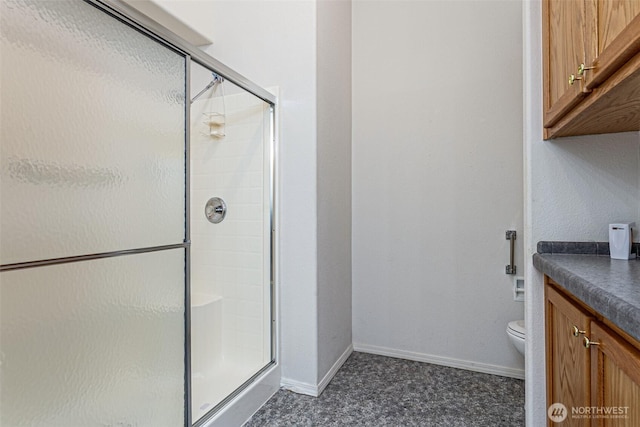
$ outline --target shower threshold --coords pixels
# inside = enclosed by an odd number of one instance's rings
[[[202,417],[232,393],[255,374],[262,366],[255,367],[255,365],[251,367],[244,366],[239,363],[227,361],[216,363],[216,366],[205,373],[194,372],[192,376],[192,416],[195,423]]]

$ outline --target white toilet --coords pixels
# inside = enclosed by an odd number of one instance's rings
[[[525,348],[525,331],[524,320],[516,320],[508,323],[507,332],[509,339],[518,351],[524,356]]]

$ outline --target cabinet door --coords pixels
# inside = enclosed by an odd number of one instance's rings
[[[594,322],[591,324],[590,339],[599,344],[591,346],[592,402],[591,407],[602,408],[592,424],[597,426],[626,427],[635,427],[640,426],[640,352],[616,334]]]
[[[587,91],[600,85],[635,55],[640,52],[640,0],[586,0],[586,19],[590,24],[586,42],[586,65],[591,68],[585,72],[584,81]]]
[[[590,405],[590,362],[589,353],[583,345],[583,334],[590,335],[590,318],[587,314],[547,284],[546,289],[546,328],[547,364],[547,404],[560,403],[564,405],[569,412],[568,416],[562,423],[563,427],[574,426],[586,427],[590,425],[590,420],[573,418],[570,413],[573,407],[585,407]],[[549,426],[555,425],[549,419]]]
[[[585,18],[585,0],[544,0],[543,5],[543,70],[544,126],[550,127],[557,123],[562,117],[586,96],[586,90],[581,79],[570,83],[570,75],[577,76],[580,64],[585,62],[585,35],[586,31]]]

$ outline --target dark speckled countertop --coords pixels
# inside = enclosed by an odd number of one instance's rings
[[[533,263],[536,269],[547,275],[564,288],[594,310],[636,339],[640,341],[640,259],[628,260],[615,260],[607,256],[597,255],[554,253],[538,253],[533,255]]]

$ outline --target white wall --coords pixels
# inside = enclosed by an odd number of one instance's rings
[[[537,241],[544,240],[586,241],[608,241],[607,227],[610,222],[622,220],[640,221],[640,136],[638,132],[566,138],[550,141],[542,141],[542,88],[541,5],[539,0],[525,2],[524,18],[525,64],[524,86],[525,90],[525,195],[527,240],[525,244],[527,302],[526,307],[527,341],[526,369],[527,425],[542,425],[546,422],[544,346],[544,300],[542,276],[532,265],[531,257],[536,251]]]
[[[209,18],[215,11],[214,0],[123,0],[123,1],[155,21],[161,24],[191,43],[195,45],[201,45],[210,44],[213,40],[213,32],[214,28],[210,25]]]
[[[522,87],[521,2],[520,1],[355,1],[353,12],[353,320],[355,349],[519,377],[524,376],[522,358],[509,342],[505,330],[509,321],[523,318],[523,303],[513,302],[512,277],[503,274],[509,257],[505,229],[522,230]],[[518,250],[517,265],[523,267],[522,249]]]
[[[318,248],[318,381],[324,386],[324,377],[328,380],[352,350],[351,271],[351,137],[352,130],[351,99],[351,1],[319,0],[317,4],[317,125]]]
[[[316,164],[316,4],[311,1],[225,1],[216,1],[215,13],[210,18],[210,24],[215,30],[215,43],[204,50],[214,57],[263,87],[279,86],[279,151],[278,155],[279,187],[279,201],[278,208],[280,236],[279,268],[280,288],[280,359],[283,377],[304,384],[317,384],[317,317]]]
[[[638,199],[639,194],[638,179],[638,145],[639,139],[637,131],[627,133],[565,138],[549,141],[539,140],[532,144],[531,161],[535,166],[532,170],[532,239],[536,242],[540,240],[590,241],[608,241],[608,223],[627,220],[639,222]]]

